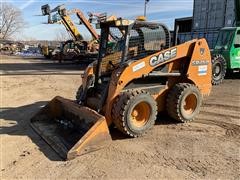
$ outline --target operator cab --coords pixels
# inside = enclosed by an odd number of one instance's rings
[[[95,71],[96,79],[97,80],[103,76],[111,73],[115,68],[119,66],[123,66],[131,62],[145,57],[155,53],[162,50],[170,47],[170,33],[168,29],[165,25],[161,24],[135,20],[135,21],[126,20],[122,19],[119,19],[115,21],[107,21],[100,24],[101,28],[101,34],[100,47],[98,59],[97,64]]]
[[[101,31],[99,52],[97,61],[89,66],[93,66],[93,75],[89,76],[86,85],[84,92],[80,94],[82,94],[79,102],[99,112],[106,99],[109,85],[111,78],[112,72],[117,69],[120,70],[128,65],[133,62],[170,47],[170,33],[167,27],[163,24],[141,21],[135,20],[135,21],[119,19],[112,21],[108,21],[100,23]]]
[[[227,63],[227,68],[230,69],[239,69],[240,67],[240,28],[238,27],[228,27],[220,30],[215,48],[214,49],[214,54],[220,54],[223,56]]]
[[[221,29],[218,36],[217,41],[215,48],[215,50],[228,50],[231,46],[233,40],[234,34],[235,33],[237,28],[225,28]]]

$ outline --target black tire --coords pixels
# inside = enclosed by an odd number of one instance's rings
[[[217,85],[221,84],[224,78],[225,78],[227,66],[226,61],[224,57],[222,55],[218,54],[219,55],[214,55],[212,58],[212,83],[213,85]]]
[[[132,137],[136,137],[140,136],[146,132],[151,128],[152,128],[155,123],[155,121],[157,117],[157,104],[154,98],[148,93],[144,91],[128,91],[119,95],[119,96],[115,101],[114,106],[113,104],[112,115],[113,121],[117,128],[122,132]],[[137,111],[137,114],[134,112]]]
[[[202,102],[202,96],[198,88],[194,85],[186,83],[179,83],[174,86],[170,91],[167,98],[167,111],[170,117],[180,122],[188,122],[194,120],[194,119],[198,113],[199,113]]]
[[[83,86],[81,85],[78,89],[76,93],[76,100],[78,104],[81,103],[81,98],[83,91]]]

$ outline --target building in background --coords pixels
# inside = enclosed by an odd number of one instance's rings
[[[214,47],[218,36],[219,30],[224,27],[235,27],[239,18],[239,11],[237,14],[237,10],[239,10],[239,0],[194,0],[193,11],[193,17],[189,17],[185,18],[175,19],[175,31],[178,27],[179,31],[178,36],[178,43],[182,43],[195,38],[206,38],[211,49]]]

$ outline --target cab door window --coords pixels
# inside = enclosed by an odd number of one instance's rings
[[[235,40],[234,43],[234,47],[236,48],[240,48],[240,30],[238,30],[236,34]]]
[[[225,30],[227,31],[223,30],[225,31],[220,31],[217,42],[215,48],[215,49],[219,50],[221,49],[226,50],[230,49],[230,48],[232,44],[232,40],[235,32],[233,31]]]

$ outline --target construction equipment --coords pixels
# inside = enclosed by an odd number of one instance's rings
[[[24,44],[20,42],[18,42],[7,40],[0,40],[0,53],[1,51],[6,53],[7,54],[16,54],[14,53],[21,52],[24,48]]]
[[[134,21],[122,19],[120,19],[100,23],[101,31],[100,48],[97,60],[89,65],[82,76],[82,84],[77,92],[77,103],[60,97],[55,98],[37,114],[30,120],[33,127],[54,149],[60,156],[66,159],[71,159],[77,156],[96,150],[100,148],[111,140],[108,127],[113,123],[122,132],[132,137],[137,137],[142,135],[150,129],[154,124],[157,118],[157,113],[163,111],[167,111],[172,118],[180,122],[188,122],[194,119],[199,112],[203,96],[209,96],[211,89],[211,57],[208,45],[205,39],[193,40],[183,44],[172,47],[170,47],[170,34],[167,27],[161,24],[143,21]],[[108,47],[109,36],[114,37],[114,47]]]
[[[213,85],[219,85],[223,80],[225,76],[227,71],[231,73],[237,71],[239,72],[240,68],[240,10],[239,12],[240,6],[240,2],[239,0],[235,0],[235,15],[236,19],[235,22],[236,26],[234,27],[228,27],[222,28],[219,32],[217,40],[215,47],[212,52],[212,70],[213,68],[212,77],[213,77],[212,81]]]
[[[225,76],[227,71],[231,72],[238,71],[240,70],[240,27],[231,27],[229,28],[224,28],[220,30],[215,48],[212,52],[213,57],[212,60],[213,66],[212,64],[213,72],[213,76],[212,83],[215,85],[219,85],[223,80]]]
[[[47,4],[41,7],[42,11],[42,15],[46,16],[47,14],[48,18],[48,23],[51,24],[58,23],[63,24],[66,29],[70,34],[73,39],[67,41],[62,44],[62,48],[61,53],[63,57],[60,58],[62,59],[68,60],[71,59],[95,58],[96,58],[98,53],[98,42],[95,40],[98,40],[98,35],[96,31],[92,26],[88,20],[84,15],[79,9],[75,9],[68,11],[66,9],[63,5],[58,6],[55,8],[51,10],[49,5]],[[72,20],[70,16],[72,14],[76,14],[80,21],[80,24],[83,24],[88,30],[90,32],[92,36],[92,40],[88,41],[83,40],[83,38],[78,29]],[[57,13],[53,15],[52,14],[52,13]]]
[[[48,45],[42,45],[39,47],[43,56],[47,59],[51,59],[53,55],[52,54],[52,53],[54,50],[56,48]]]

